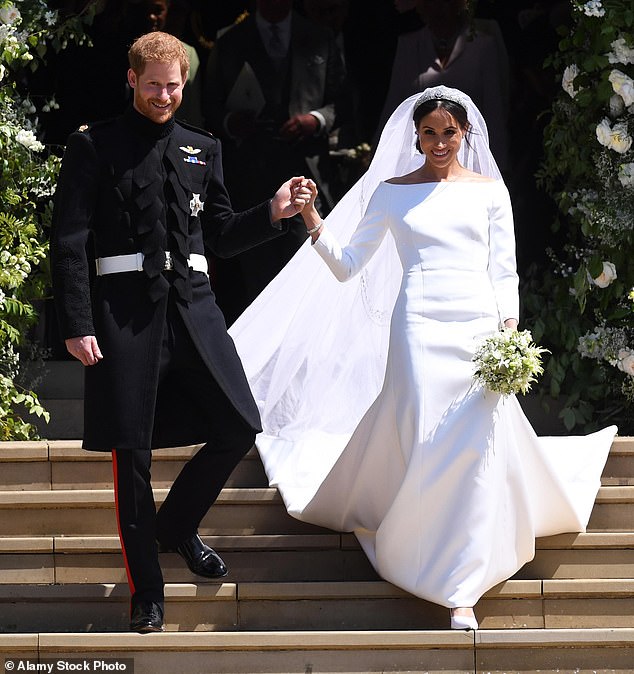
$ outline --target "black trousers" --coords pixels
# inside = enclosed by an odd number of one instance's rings
[[[117,521],[131,596],[131,608],[141,601],[153,601],[163,605],[164,597],[163,578],[159,562],[157,541],[171,548],[195,534],[202,519],[216,499],[232,471],[253,445],[256,435],[230,403],[206,367],[197,351],[172,298],[170,298],[161,354],[159,385],[177,386],[209,423],[209,436],[207,441],[185,465],[175,480],[166,498],[157,513],[151,485],[151,449],[112,450]]]

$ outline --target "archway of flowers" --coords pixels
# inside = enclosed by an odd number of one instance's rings
[[[616,422],[622,435],[634,433],[634,221],[634,80],[634,10],[629,0],[594,0],[582,2],[573,1],[573,20],[569,29],[563,29],[558,52],[549,59],[561,79],[561,90],[553,102],[551,117],[544,134],[545,157],[537,179],[557,202],[559,214],[552,227],[565,242],[562,251],[550,251],[551,269],[531,280],[525,299],[528,322],[532,324],[533,336],[552,351],[541,391],[560,400],[563,407],[559,413],[566,428],[590,428]]]
[[[28,343],[27,332],[37,319],[34,303],[46,294],[47,227],[50,221],[53,195],[60,162],[58,157],[49,153],[39,139],[40,118],[57,105],[54,98],[32,100],[25,85],[29,74],[42,63],[48,49],[62,50],[69,41],[84,41],[84,23],[90,20],[90,5],[83,15],[63,18],[42,0],[22,0],[16,3],[0,0],[0,440],[24,440],[36,436],[35,426],[28,421],[28,414],[49,417],[26,382],[23,366],[27,353],[37,347]]]

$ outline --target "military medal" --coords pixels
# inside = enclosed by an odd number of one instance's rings
[[[200,194],[194,194],[189,204],[191,211],[191,215],[195,217],[197,216],[199,212],[204,210],[204,203],[200,199]]]

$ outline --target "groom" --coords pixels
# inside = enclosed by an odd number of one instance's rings
[[[83,126],[69,137],[57,189],[51,243],[53,288],[61,329],[69,353],[85,365],[84,449],[112,452],[117,522],[131,594],[130,630],[143,633],[163,630],[164,589],[158,549],[178,551],[193,573],[214,579],[228,573],[222,559],[201,540],[196,530],[234,468],[252,445],[261,423],[238,356],[211,291],[205,255],[207,248],[219,256],[232,256],[282,233],[281,219],[295,215],[305,204],[298,194],[302,180],[295,177],[282,185],[272,199],[241,213],[234,213],[223,183],[220,143],[210,134],[174,120],[190,64],[180,40],[163,32],[154,32],[139,37],[129,50],[128,83],[133,92],[133,105],[119,118]],[[151,448],[205,443],[176,479],[157,514],[150,480]]]

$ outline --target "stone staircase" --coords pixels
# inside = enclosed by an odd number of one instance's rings
[[[475,633],[449,631],[447,610],[413,597],[378,578],[352,536],[308,525],[289,517],[276,490],[270,489],[255,450],[240,464],[200,528],[201,536],[227,560],[231,573],[220,583],[193,577],[177,554],[161,554],[166,583],[166,634],[144,636],[125,632],[128,620],[128,592],[116,530],[109,455],[83,452],[78,441],[55,440],[27,443],[0,443],[0,659],[41,661],[46,658],[125,658],[133,661],[135,673],[230,673],[492,672],[634,672],[634,438],[615,439],[587,532],[538,539],[536,558],[511,579],[490,591],[475,608],[482,628]],[[160,503],[178,470],[196,448],[160,449],[153,458],[155,498]]]

